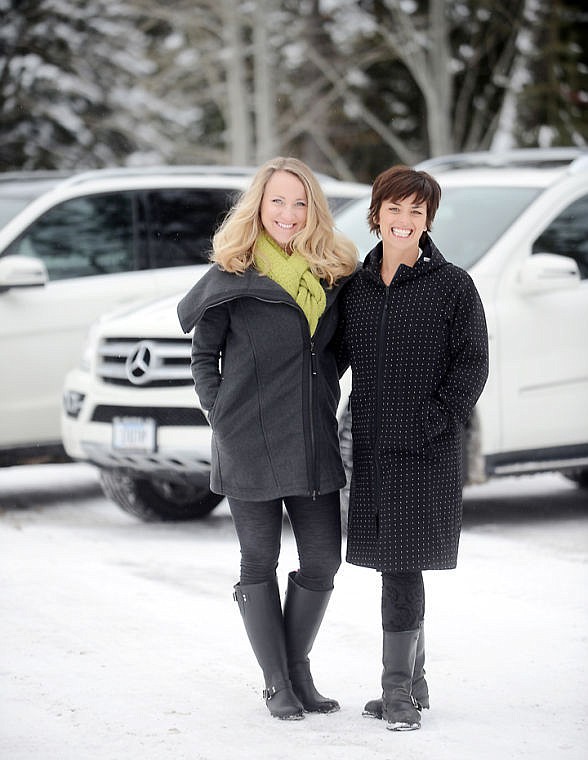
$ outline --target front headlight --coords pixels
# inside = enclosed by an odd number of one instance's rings
[[[99,339],[99,324],[101,320],[98,320],[90,326],[80,360],[80,368],[85,371],[89,372],[91,370],[94,359],[96,355]]]
[[[83,403],[85,398],[85,394],[72,390],[68,390],[63,393],[62,401],[64,410],[67,416],[72,418],[77,419],[83,406]]]

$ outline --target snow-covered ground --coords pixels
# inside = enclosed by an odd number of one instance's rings
[[[340,712],[329,716],[310,715],[298,723],[272,720],[261,699],[261,679],[230,592],[238,574],[238,549],[228,511],[224,503],[206,522],[177,525],[141,524],[101,497],[93,469],[80,465],[0,469],[0,760],[255,760],[272,757],[284,760],[555,760],[585,760],[588,756],[588,678],[586,664],[588,629],[588,513],[585,496],[556,475],[500,481],[466,491],[466,519],[457,571],[426,572],[428,664],[432,709],[424,712],[421,731],[400,734],[386,731],[381,722],[360,717],[363,703],[379,694],[380,660],[379,582],[377,573],[343,564],[326,618],[311,657],[317,687],[343,704]],[[297,565],[292,533],[285,526],[280,575],[283,586],[288,571]]]

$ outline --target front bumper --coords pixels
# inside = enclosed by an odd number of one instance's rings
[[[64,402],[61,414],[61,430],[64,447],[70,457],[90,462],[102,468],[124,468],[152,475],[162,474],[200,477],[210,472],[211,442],[211,430],[199,406],[193,387],[187,386],[168,388],[126,388],[95,381],[90,374],[77,369],[71,371],[66,377],[63,393]],[[113,444],[113,421],[114,417],[134,417],[155,419],[155,445],[149,451],[118,447]]]

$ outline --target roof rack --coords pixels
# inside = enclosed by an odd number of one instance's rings
[[[419,170],[430,170],[439,171],[478,168],[559,168],[572,165],[577,159],[585,159],[588,154],[588,148],[574,147],[516,149],[500,151],[476,151],[464,153],[451,154],[432,158],[421,162],[414,167]]]
[[[97,179],[123,177],[131,178],[143,176],[164,175],[200,175],[213,174],[231,177],[252,177],[259,168],[248,166],[214,165],[158,165],[156,166],[134,167],[109,167],[98,169],[88,170],[74,175],[65,180],[65,185],[73,185]],[[315,176],[321,181],[339,181],[329,175],[316,172]]]
[[[256,170],[256,168],[241,166],[198,165],[158,166],[144,167],[111,167],[89,170],[73,175],[66,180],[65,184],[72,185],[97,179],[106,178],[126,177],[130,178],[135,177],[157,175],[190,175],[221,174],[227,176],[251,176]]]
[[[72,185],[103,178],[125,177],[130,178],[143,176],[164,175],[198,175],[215,174],[230,177],[250,177],[257,171],[258,167],[217,165],[160,165],[145,167],[110,167],[85,171],[68,177],[63,184]],[[316,173],[317,178],[321,181],[336,181],[333,177],[322,173]]]
[[[12,171],[0,173],[0,183],[7,183],[39,181],[58,180],[68,178],[72,175],[72,171],[50,170],[25,170],[23,171]]]

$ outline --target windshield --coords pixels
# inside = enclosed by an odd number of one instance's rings
[[[31,202],[32,198],[22,198],[18,197],[12,198],[8,198],[0,196],[0,228],[2,227],[22,210],[27,205]]]
[[[22,180],[5,178],[7,176],[0,173],[0,229],[4,226],[33,200],[57,184],[58,178],[53,179],[49,178],[27,179]]]
[[[542,188],[532,187],[461,186],[444,188],[439,209],[432,228],[431,237],[446,259],[465,269],[472,267],[500,237],[540,192]],[[357,245],[362,259],[376,244],[379,239],[368,231],[367,214],[370,199],[368,195],[347,207],[336,216],[336,227]]]

